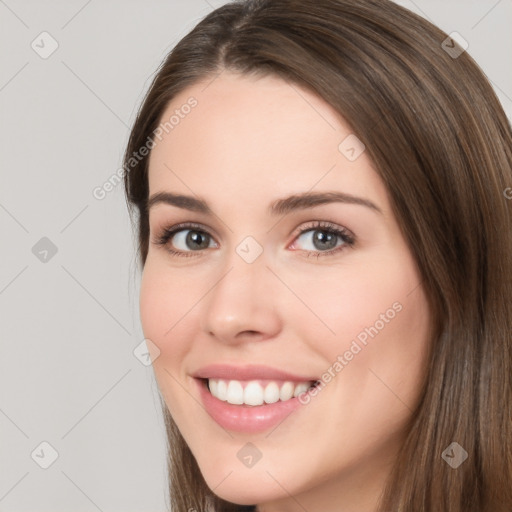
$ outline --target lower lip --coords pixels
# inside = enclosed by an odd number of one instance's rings
[[[244,404],[240,405],[234,405],[218,399],[211,394],[207,387],[207,383],[205,380],[194,378],[198,384],[201,398],[207,412],[219,425],[225,429],[234,431],[250,433],[255,433],[264,431],[278,424],[282,421],[290,414],[302,405],[297,396],[286,401],[278,401],[272,404],[266,404],[258,406],[252,406]]]

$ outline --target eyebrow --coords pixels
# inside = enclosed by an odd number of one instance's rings
[[[367,199],[336,191],[314,193],[308,192],[275,200],[269,207],[269,214],[273,216],[283,215],[293,211],[305,209],[325,204],[338,202],[340,203],[360,205],[382,214],[382,210],[374,203]],[[206,201],[192,196],[178,194],[174,194],[169,192],[159,192],[152,195],[149,199],[147,205],[147,211],[158,204],[167,204],[191,211],[205,214],[209,214],[211,211]]]

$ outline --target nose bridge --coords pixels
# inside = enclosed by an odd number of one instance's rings
[[[225,341],[238,339],[243,333],[258,333],[263,337],[267,337],[274,329],[278,328],[278,319],[270,281],[273,276],[267,267],[267,262],[263,248],[253,237],[245,237],[232,251],[226,258],[218,279],[214,283],[212,287],[202,315],[203,329],[208,333]]]
[[[267,254],[264,250],[263,245],[258,242],[253,236],[245,236],[237,245],[233,246],[225,257],[222,275],[212,291],[217,297],[217,303],[225,295],[227,299],[232,295],[244,300],[244,294],[249,294],[248,298],[255,298],[255,305],[259,300],[258,284],[265,281],[269,272],[267,265]],[[244,301],[247,306],[251,306],[250,302]]]

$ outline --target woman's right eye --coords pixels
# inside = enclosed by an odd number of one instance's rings
[[[194,252],[200,252],[204,249],[211,247],[210,243],[214,239],[203,229],[200,226],[191,224],[183,224],[177,226],[163,229],[162,233],[154,240],[154,244],[165,246],[170,253],[177,256],[195,256]],[[175,247],[178,246],[178,250],[173,249],[171,245]]]

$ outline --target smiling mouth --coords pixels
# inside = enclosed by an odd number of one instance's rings
[[[313,388],[318,386],[320,382],[318,380],[314,381],[296,382],[265,379],[267,380],[260,380],[254,379],[249,381],[231,380],[218,378],[200,379],[210,394],[219,400],[226,402],[233,405],[258,406],[275,403],[279,401],[284,402],[288,401]]]

